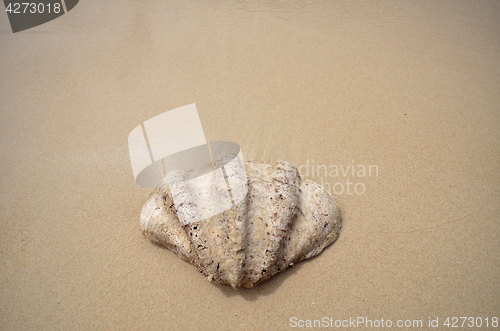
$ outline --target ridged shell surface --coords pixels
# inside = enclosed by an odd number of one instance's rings
[[[222,213],[199,222],[181,225],[173,200],[173,194],[167,185],[161,185],[152,194],[144,206],[141,215],[141,229],[143,234],[152,241],[164,246],[194,266],[210,280],[226,286],[251,288],[299,262],[317,255],[338,238],[341,227],[341,214],[334,197],[312,181],[301,177],[296,167],[287,162],[280,161],[273,164],[245,163],[248,188],[246,197],[243,201]]]

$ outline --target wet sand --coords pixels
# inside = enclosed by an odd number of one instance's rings
[[[70,13],[43,25],[13,35],[4,12],[0,17],[0,330],[177,330],[190,329],[285,330],[300,320],[346,320],[362,317],[374,320],[422,320],[424,328],[438,317],[441,329],[447,317],[477,317],[500,318],[500,174],[500,6],[497,2],[415,1],[392,2],[269,1],[259,2],[126,1],[81,1]],[[211,284],[187,263],[142,237],[139,227],[139,213],[151,190],[135,185],[128,153],[127,136],[134,127],[157,114],[195,102],[208,140],[232,140],[241,146],[245,159],[269,162],[284,159],[301,167],[301,172],[336,193],[345,220],[339,240],[317,257],[300,264],[251,290],[236,290]]]

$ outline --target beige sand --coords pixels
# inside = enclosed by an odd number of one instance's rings
[[[5,11],[0,14],[0,330],[134,330],[229,329],[254,330],[291,328],[290,318],[347,320],[362,317],[386,321],[439,319],[440,327],[448,316],[483,317],[500,317],[500,174],[500,6],[498,2],[414,1],[356,2],[306,1],[225,2],[129,1],[82,1],[67,15],[35,28],[12,35]],[[196,102],[207,138],[238,142],[247,160],[271,161],[285,159],[309,171],[309,177],[337,191],[345,222],[339,240],[316,258],[302,263],[253,289],[236,291],[211,284],[187,263],[141,236],[138,214],[150,191],[134,184],[126,139],[132,128],[163,111]],[[372,164],[372,173],[357,172]]]

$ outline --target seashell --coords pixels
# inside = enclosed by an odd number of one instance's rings
[[[341,227],[341,214],[334,197],[312,181],[301,177],[296,167],[287,162],[281,161],[272,164],[263,164],[245,161],[245,166],[248,189],[245,197],[231,208],[207,219],[182,225],[179,219],[177,210],[173,201],[180,192],[173,192],[165,182],[156,188],[142,209],[140,222],[142,234],[153,242],[164,246],[194,266],[210,280],[226,286],[251,288],[299,262],[314,257],[338,238]],[[179,172],[167,176],[182,178],[183,174]]]

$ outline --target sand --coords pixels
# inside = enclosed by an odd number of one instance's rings
[[[82,1],[70,12],[46,24],[13,35],[5,11],[0,16],[0,330],[217,330],[286,330],[315,319],[332,326],[359,318],[388,322],[422,320],[424,330],[436,319],[442,329],[447,317],[482,317],[483,328],[500,314],[500,29],[500,6],[498,2],[416,1],[353,2],[309,1],[223,1],[126,1]],[[251,290],[234,290],[212,284],[187,263],[140,235],[139,213],[151,190],[135,185],[128,153],[127,136],[134,127],[157,114],[195,102],[208,140],[229,140],[240,144],[245,159],[269,162],[284,159],[302,168],[301,172],[336,193],[345,220],[339,240],[317,257],[300,264]]]

